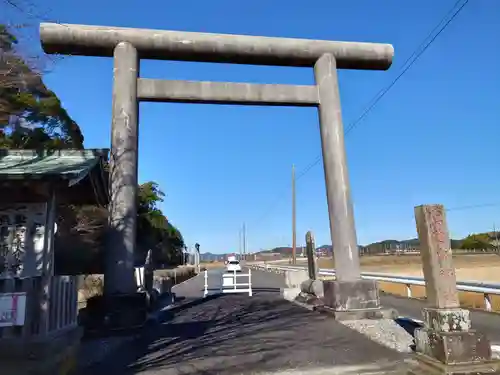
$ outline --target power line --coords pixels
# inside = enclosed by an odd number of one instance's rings
[[[68,26],[57,21],[53,20],[49,17],[49,11],[42,13],[36,12],[37,5],[27,0],[23,0],[24,6],[19,2],[15,0],[3,0],[6,4],[10,6],[17,11],[25,15],[30,19],[36,21],[38,24],[38,21],[55,23],[61,26],[68,27]],[[50,62],[55,63],[68,57],[59,54],[55,55],[47,54],[44,53],[44,55]]]
[[[468,210],[485,208],[492,207],[500,207],[500,202],[496,202],[490,203],[492,202],[488,203],[483,203],[467,205],[460,206],[456,206],[448,208],[447,209],[445,205],[445,211],[447,212],[464,211]],[[414,218],[414,214],[408,217],[410,218],[411,216],[412,221]]]
[[[495,202],[497,203],[486,203],[473,205],[461,206],[453,207],[445,210],[448,211],[453,211],[466,210],[479,208],[492,207],[500,206],[500,202]]]
[[[462,0],[458,0],[447,13],[406,60],[402,66],[402,70],[388,86],[380,90],[369,103],[359,117],[348,126],[344,136],[346,136],[361,122],[380,101],[387,93],[415,63],[438,37],[458,15],[467,4],[468,4],[469,0],[465,0],[461,6],[456,9]],[[297,181],[304,176],[322,160],[322,156],[320,153],[316,158],[303,169],[297,176],[296,181]],[[267,210],[264,217],[268,215],[271,210]],[[284,195],[279,195],[278,200],[282,199]],[[446,19],[451,13],[451,17],[447,20]],[[275,207],[276,203],[275,201],[272,206]],[[437,31],[434,36],[433,34],[437,29]]]
[[[356,127],[361,121],[375,106],[400,79],[414,64],[423,54],[437,38],[458,15],[461,11],[467,4],[470,0],[466,0],[452,15],[433,37],[430,38],[430,36],[437,27],[427,36],[425,40],[430,39],[424,46],[420,45],[414,53],[409,57],[405,63],[407,65],[401,72],[386,88],[381,90],[375,97],[372,102],[358,118],[348,127],[346,131],[346,135]],[[460,0],[456,2],[452,9],[456,8]],[[440,25],[443,21],[441,19]]]
[[[443,23],[446,18],[457,6],[462,0],[458,0],[450,10],[417,48],[404,63],[402,71],[396,77],[387,87],[380,90],[365,108],[361,115],[346,128],[345,135],[346,136],[359,124],[387,93],[415,63],[445,29],[467,4],[470,0],[467,0],[457,9],[436,34],[432,36],[435,30]],[[304,176],[307,173],[323,159],[320,153],[314,160],[300,175],[300,177]]]

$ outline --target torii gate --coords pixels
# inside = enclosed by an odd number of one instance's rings
[[[361,280],[358,248],[348,176],[338,82],[337,69],[386,70],[391,66],[394,50],[391,44],[347,42],[202,33],[66,24],[42,23],[40,27],[41,40],[45,53],[56,54],[114,57],[114,67],[111,154],[111,188],[110,223],[112,234],[109,244],[105,283],[107,292],[133,292],[135,288],[133,276],[133,260],[136,230],[136,206],[138,162],[138,101],[283,106],[305,106],[318,108],[331,237],[334,249],[337,275],[334,298],[339,309],[370,307],[374,304],[341,305],[353,293],[365,296],[356,300],[370,300],[376,293],[376,284]],[[306,67],[313,67],[316,85],[256,84],[162,80],[141,78],[139,74],[140,59],[170,60]]]

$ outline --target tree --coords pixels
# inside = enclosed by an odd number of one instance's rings
[[[158,206],[162,201],[165,195],[156,182],[149,181],[139,186],[138,203],[138,223],[137,238],[138,246],[143,249],[141,253],[147,252],[148,249],[152,249],[154,259],[156,263],[167,263],[171,264],[180,261],[184,245],[184,241],[181,233],[164,215],[162,211]]]
[[[104,272],[104,263],[106,247],[106,238],[108,227],[108,212],[106,208],[92,205],[88,205],[79,207],[73,206],[59,206],[57,210],[58,214],[58,229],[55,241],[55,270],[57,274],[100,274]]]
[[[62,106],[55,93],[48,89],[43,82],[41,74],[35,67],[24,59],[17,47],[18,41],[14,34],[10,31],[6,25],[0,24],[0,129],[3,134],[14,134],[15,146],[21,148],[46,147],[44,143],[40,144],[30,140],[34,138],[39,139],[43,132],[47,137],[41,137],[48,142],[48,138],[58,140],[52,147],[82,149],[84,139],[79,127]]]
[[[155,182],[150,181],[139,186],[138,199],[138,206],[139,226],[141,229],[141,225],[147,231],[149,227],[158,228],[163,228],[166,224],[166,219],[161,211],[158,207],[159,203],[163,202],[164,193],[159,189],[159,185]]]
[[[68,206],[62,206],[58,208],[58,234],[56,238],[56,272],[64,274],[80,274],[103,273],[108,225],[108,210],[104,207],[87,205],[82,207]],[[144,260],[148,249],[153,250],[153,261],[158,264],[178,265],[182,258],[182,251],[184,247],[184,240],[179,230],[167,220],[157,205],[163,200],[164,195],[156,182],[148,182],[139,186],[137,222],[137,258]]]
[[[462,249],[488,249],[493,247],[494,246],[490,243],[490,239],[488,235],[484,233],[480,234],[472,234],[463,239],[461,246]]]

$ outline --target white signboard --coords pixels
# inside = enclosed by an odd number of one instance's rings
[[[26,293],[0,293],[0,327],[23,326],[25,321],[26,305]]]

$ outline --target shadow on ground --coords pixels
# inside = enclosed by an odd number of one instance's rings
[[[422,328],[423,324],[416,322],[410,318],[397,318],[393,320],[404,329],[408,333],[414,338],[413,342],[414,342],[411,348],[414,352],[416,350],[415,339],[415,330],[418,328]]]
[[[252,296],[232,294],[226,295],[216,294],[203,299],[189,301],[185,300],[182,306],[164,312],[158,321],[150,326],[141,337],[97,366],[88,369],[83,374],[147,374],[151,375],[190,374],[240,374],[302,368],[321,368],[333,366],[359,366],[377,363],[381,360],[402,360],[401,355],[376,343],[323,315],[308,311],[279,298],[278,294],[261,291]]]

